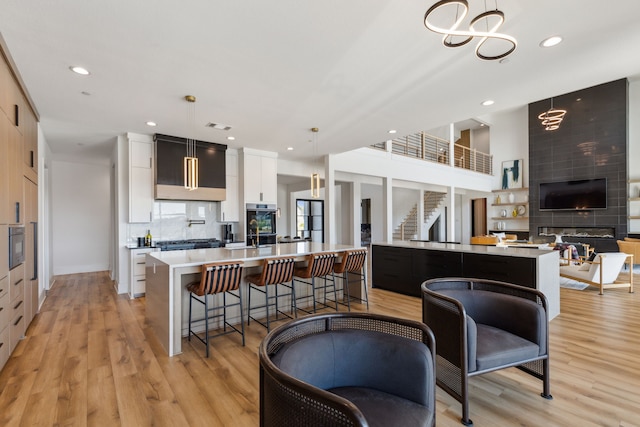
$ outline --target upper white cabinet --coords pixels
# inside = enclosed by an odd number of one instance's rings
[[[226,149],[226,200],[222,201],[220,205],[221,210],[220,221],[223,222],[240,222],[239,196],[238,155],[237,150],[231,149]]]
[[[242,163],[243,167],[244,189],[244,203],[277,203],[277,153],[255,150],[244,149]]]
[[[147,223],[152,221],[153,217],[153,208],[154,198],[153,189],[154,183],[153,164],[153,140],[151,136],[128,133],[127,135],[129,146],[129,223]]]

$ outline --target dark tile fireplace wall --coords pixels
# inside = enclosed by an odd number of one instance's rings
[[[551,107],[551,98],[529,104],[529,201],[530,221],[529,229],[531,238],[540,238],[539,231],[542,227],[588,229],[596,227],[613,228],[615,238],[599,238],[595,237],[565,238],[564,241],[577,241],[595,246],[597,252],[617,251],[616,240],[627,236],[627,159],[628,83],[626,78],[553,98],[553,107],[568,110],[558,130],[545,132],[538,115]],[[584,211],[539,211],[539,183],[544,182],[584,179],[607,178],[607,209]]]

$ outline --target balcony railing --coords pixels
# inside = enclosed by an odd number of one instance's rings
[[[450,147],[449,142],[443,139],[422,132],[420,133],[406,136],[391,140],[391,152],[397,154],[443,164],[449,164]],[[484,174],[493,175],[492,166],[492,156],[454,143],[454,167],[470,170]],[[371,148],[386,150],[386,142],[372,144]]]

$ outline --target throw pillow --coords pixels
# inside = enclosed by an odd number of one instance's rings
[[[579,268],[577,269],[580,271],[588,271],[590,268],[590,264],[585,262],[586,263],[581,264]]]
[[[592,260],[593,262],[596,256],[597,255],[595,251],[593,251],[587,260],[588,261],[592,262]]]

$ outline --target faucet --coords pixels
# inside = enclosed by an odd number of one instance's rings
[[[256,227],[256,239],[253,246],[256,248],[260,247],[259,246],[259,228],[258,223],[256,219],[252,219],[249,223],[249,227],[250,226],[255,223]]]

